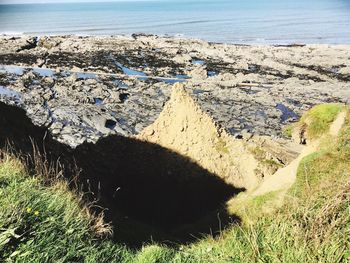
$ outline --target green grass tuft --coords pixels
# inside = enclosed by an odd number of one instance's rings
[[[292,138],[293,128],[294,130],[295,125],[294,123],[292,124],[287,125],[283,128],[282,133],[283,135],[288,138]]]
[[[227,146],[225,141],[223,139],[219,138],[219,139],[215,146],[216,150],[222,153],[227,154],[229,153],[229,150]]]
[[[312,108],[302,116],[298,124],[300,126],[306,123],[307,127],[307,135],[310,139],[314,139],[318,138],[329,130],[330,125],[341,111],[344,110],[344,106],[340,104],[331,103],[327,104],[316,105]]]

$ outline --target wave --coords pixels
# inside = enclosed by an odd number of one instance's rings
[[[0,35],[7,36],[19,36],[24,35],[24,32],[14,31],[0,31]]]

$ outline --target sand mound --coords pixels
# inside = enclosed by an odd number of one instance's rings
[[[177,83],[173,88],[170,100],[166,104],[158,119],[151,125],[144,129],[137,137],[142,140],[158,144],[164,147],[172,150],[184,156],[188,157],[204,168],[237,187],[243,187],[247,189],[251,189],[257,186],[266,176],[275,172],[285,162],[291,161],[294,157],[294,153],[285,154],[289,151],[284,150],[282,146],[277,143],[273,143],[267,138],[248,136],[249,138],[241,139],[237,139],[230,135],[223,129],[217,126],[210,116],[203,111],[183,85]],[[277,159],[277,156],[284,156],[286,160]]]

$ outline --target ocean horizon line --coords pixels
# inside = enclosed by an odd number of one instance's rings
[[[258,44],[291,44],[297,42],[308,44],[350,44],[350,8],[341,1],[321,0],[316,2],[312,0],[297,0],[287,3],[278,0],[258,1],[250,0],[242,2],[238,1],[220,0],[214,3],[208,0],[198,1],[188,1],[178,0],[162,1],[158,0],[108,1],[101,2],[49,3],[2,4],[0,11],[0,34],[6,34],[10,33],[16,35],[26,34],[45,35],[85,35],[89,36],[98,35],[131,35],[135,33],[142,33],[163,36],[173,36],[180,35],[185,37],[219,43]]]

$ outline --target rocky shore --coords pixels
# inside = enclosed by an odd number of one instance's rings
[[[74,147],[85,142],[96,142],[99,138],[112,134],[127,136],[137,135],[156,120],[170,96],[171,87],[177,82],[184,83],[188,91],[204,112],[208,113],[219,127],[238,138],[251,134],[281,137],[283,125],[296,120],[301,113],[316,104],[327,102],[350,103],[350,46],[303,45],[281,46],[251,46],[218,44],[195,40],[174,39],[143,35],[135,35],[131,37],[80,37],[76,36],[50,37],[8,37],[4,36],[0,38],[0,97],[2,102],[18,105],[26,110],[27,114],[35,124],[46,126],[59,141]]]

